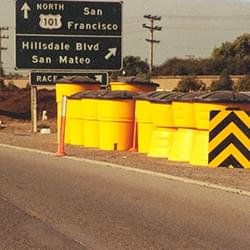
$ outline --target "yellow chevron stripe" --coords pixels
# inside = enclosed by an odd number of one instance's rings
[[[241,154],[241,153],[234,145],[230,144],[228,147],[209,163],[209,167],[219,167],[222,162],[226,160],[226,159],[232,155],[236,158],[244,168],[250,168],[250,163],[247,158],[243,157],[245,156]]]
[[[246,148],[250,148],[250,140],[235,123],[232,122],[223,130],[210,142],[209,143],[209,152],[213,151],[216,147],[224,141],[230,134],[234,134],[241,142]]]
[[[242,122],[249,126],[250,122],[250,117],[246,112],[242,111],[234,111],[234,113],[238,116],[241,121],[242,119]]]
[[[217,127],[231,112],[232,111],[222,111],[220,112],[210,121],[209,128],[210,131]]]

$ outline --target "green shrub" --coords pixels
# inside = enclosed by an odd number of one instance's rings
[[[220,76],[219,80],[213,81],[210,87],[211,92],[212,91],[225,90],[233,90],[233,82],[229,75],[225,70]]]
[[[176,88],[175,87],[175,91],[186,92],[195,91],[202,90],[200,89],[204,90],[205,86],[205,84],[201,81],[196,78],[197,77],[193,77],[187,76],[189,77],[185,77],[180,80]]]
[[[238,91],[250,91],[250,75],[248,75],[238,81],[237,86],[236,86]]]
[[[4,90],[5,89],[4,80],[2,79],[0,79],[0,90]]]
[[[19,89],[14,83],[13,81],[10,81],[7,86],[8,90],[13,91],[17,90],[18,89]]]

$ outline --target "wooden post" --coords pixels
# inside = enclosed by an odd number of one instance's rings
[[[31,118],[32,128],[32,132],[35,133],[37,132],[37,87],[33,86],[31,86]]]

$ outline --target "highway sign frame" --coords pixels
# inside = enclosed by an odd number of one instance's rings
[[[15,54],[15,64],[17,69],[38,71],[51,70],[55,71],[59,70],[74,71],[105,71],[120,71],[123,67],[122,52],[123,12],[123,1],[109,2],[100,2],[62,0],[63,1],[49,0],[44,1],[38,0],[16,0],[15,9],[16,7],[16,27],[17,25],[17,21],[20,17],[21,9],[17,10],[17,2],[19,2],[19,6],[25,3],[31,3],[34,5],[41,3],[54,3],[69,4],[73,5],[75,3],[80,4],[96,4],[97,7],[102,8],[103,4],[107,5],[114,4],[119,7],[119,11],[118,15],[121,19],[114,23],[119,27],[118,35],[104,35],[96,34],[98,35],[78,34],[65,34],[60,31],[60,34],[48,32],[49,34],[35,30],[26,32],[25,34],[21,34],[18,28],[16,29],[15,40],[16,53]],[[67,63],[64,65],[61,63],[66,61],[60,57],[65,51],[55,52],[55,50],[49,51],[39,50],[39,42],[45,44],[45,47],[49,45],[43,41],[48,39],[50,39],[50,43],[59,44],[64,42],[65,50],[70,47],[70,51],[66,51],[68,56],[72,63]],[[74,46],[78,46],[81,40],[84,48],[92,48],[95,46],[96,51],[92,50],[88,51],[79,49],[79,54]],[[78,65],[75,61],[80,54],[84,55],[82,63]],[[52,55],[50,57],[51,61],[49,61],[49,56],[43,55],[48,53]],[[84,59],[89,60],[88,64],[83,62]],[[66,42],[72,40],[75,39],[75,42]],[[34,54],[32,58],[30,54]]]

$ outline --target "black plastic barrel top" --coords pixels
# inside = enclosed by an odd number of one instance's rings
[[[90,91],[88,94],[83,96],[82,99],[88,99],[86,98],[91,99],[96,99],[100,96],[102,96],[107,94],[112,91],[108,90],[109,89],[102,89],[100,90]]]
[[[93,99],[98,98],[96,97],[101,96],[106,94],[111,91],[107,90],[84,90],[86,91],[81,91],[74,94],[68,97],[68,99],[82,99],[86,98]]]
[[[68,77],[65,77],[56,81],[59,83],[70,83],[87,84],[101,84],[100,82],[95,80],[88,77],[82,76],[72,76]]]
[[[185,93],[179,92],[166,92],[164,93],[160,94],[162,95],[155,96],[152,98],[150,98],[150,101],[153,103],[168,103],[166,104],[172,103],[172,101],[176,100],[182,96],[186,94]]]
[[[98,99],[115,100],[116,99],[134,99],[135,96],[139,94],[137,93],[132,91],[120,90],[115,90],[113,91],[109,91],[101,95],[96,96],[95,98]]]
[[[81,99],[87,95],[93,92],[95,92],[95,90],[85,90],[83,91],[82,91],[75,93],[68,97],[68,99],[73,99],[78,100],[76,99]]]
[[[246,94],[247,93],[228,91],[217,91],[213,92],[210,92],[195,98],[195,102],[208,103],[242,103],[246,104],[250,103],[250,95]]]
[[[175,100],[179,102],[193,102],[198,98],[206,94],[207,93],[209,92],[206,91],[195,91],[191,92],[187,92],[189,93],[180,92],[183,94],[178,95]]]
[[[135,95],[134,99],[139,100],[149,100],[156,97],[157,96],[159,96],[164,94],[171,93],[167,91],[151,91],[149,92],[148,92],[140,94],[140,92],[136,97]]]
[[[139,79],[135,77],[125,77],[127,78],[123,78],[119,80],[119,82],[130,83],[132,83],[142,85],[152,85],[156,87],[157,87],[161,86],[157,83],[153,82],[149,80],[145,80]]]

